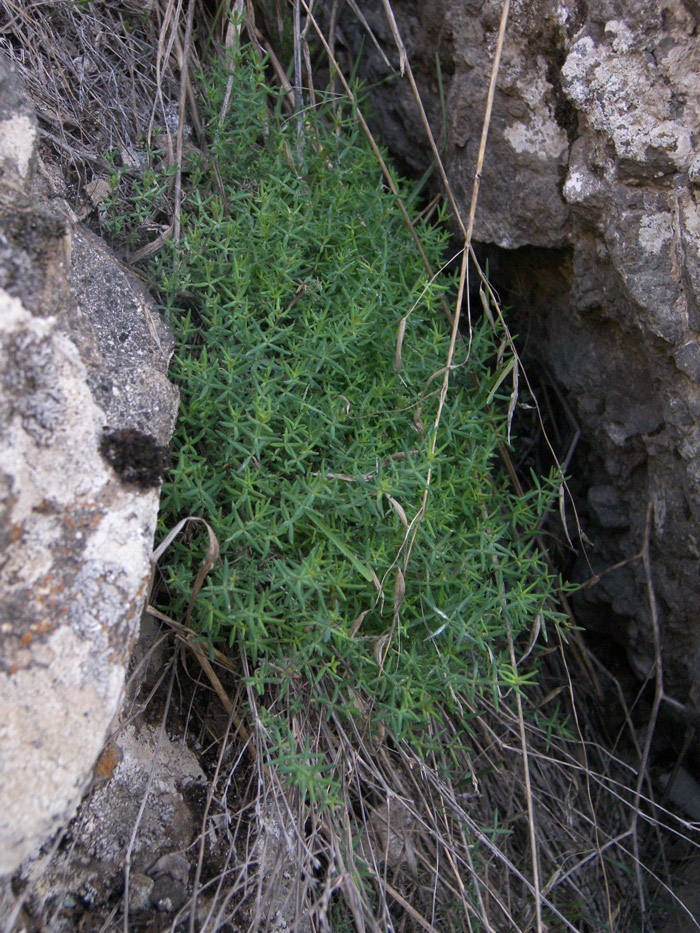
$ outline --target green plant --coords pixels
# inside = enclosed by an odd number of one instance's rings
[[[549,606],[553,584],[533,540],[549,484],[536,484],[527,497],[516,498],[493,464],[504,434],[503,371],[490,371],[495,348],[488,326],[480,326],[453,373],[433,455],[430,444],[448,339],[438,302],[452,284],[448,276],[428,281],[419,255],[350,110],[333,118],[329,110],[307,116],[303,163],[296,164],[295,125],[284,119],[255,58],[245,52],[234,69],[230,111],[223,125],[217,125],[223,81],[209,82],[209,103],[213,142],[208,161],[197,165],[182,226],[182,239],[159,261],[158,276],[178,345],[172,373],[183,394],[171,475],[164,487],[161,521],[164,529],[189,513],[207,518],[219,539],[222,558],[197,598],[191,623],[213,644],[241,647],[251,659],[251,682],[261,696],[272,687],[284,693],[292,682],[308,685],[308,699],[428,748],[434,745],[424,725],[461,709],[460,696],[476,704],[481,691],[520,690],[535,674],[513,670],[508,651],[507,626],[517,640],[539,614],[543,628],[558,617]],[[165,569],[170,614],[184,615],[199,565],[190,543],[177,543]],[[428,258],[439,266],[446,235],[434,226],[419,229]],[[429,466],[434,469],[426,512],[413,538]],[[397,328],[410,312],[398,368]]]
[[[518,362],[502,352],[511,344],[488,317],[456,351],[444,410],[437,418],[448,340],[440,304],[455,293],[450,277],[427,278],[422,261],[347,101],[304,112],[304,146],[298,145],[296,120],[283,116],[283,96],[267,87],[266,65],[244,49],[226,72],[218,66],[197,81],[207,101],[208,152],[182,176],[180,238],[165,247],[151,270],[177,338],[172,374],[180,386],[182,403],[169,479],[163,488],[161,530],[170,542],[189,514],[205,519],[218,538],[222,559],[212,568],[192,536],[171,543],[156,596],[163,614],[188,622],[200,636],[186,638],[225,705],[226,700],[200,645],[207,644],[214,660],[235,672],[223,689],[235,691],[230,721],[239,750],[224,784],[247,788],[229,811],[234,839],[247,838],[245,863],[221,878],[219,920],[228,904],[242,917],[255,896],[258,929],[275,906],[275,878],[263,853],[272,835],[290,855],[296,917],[313,916],[317,929],[408,929],[534,929],[537,898],[547,924],[556,929],[613,929],[618,905],[629,899],[630,831],[619,834],[627,813],[612,759],[597,743],[586,743],[571,690],[562,690],[565,651],[541,664],[540,637],[567,643],[552,597],[556,585],[535,545],[541,517],[560,477],[532,478],[528,495],[516,496],[501,471],[498,456],[516,400]],[[132,181],[123,173],[115,183],[114,210],[133,197],[114,232],[135,247],[161,221],[159,245],[172,225],[172,169]],[[437,267],[446,244],[439,228],[417,225],[429,261]],[[405,205],[415,201],[399,182]]]
[[[103,158],[112,167],[109,181],[111,192],[102,202],[100,215],[103,229],[111,239],[118,240],[121,246],[130,249],[143,240],[145,233],[159,228],[159,222],[164,221],[167,215],[168,194],[175,171],[173,166],[166,166],[163,161],[164,153],[143,143],[145,168],[135,173],[117,165],[119,154],[116,150],[104,153]]]

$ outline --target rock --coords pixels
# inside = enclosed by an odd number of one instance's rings
[[[182,883],[168,875],[164,875],[155,881],[150,897],[150,902],[152,906],[163,912],[171,913],[179,909],[184,903],[186,899],[186,890]]]
[[[667,903],[668,921],[659,927],[660,933],[694,933],[700,924],[700,883],[698,879],[700,875],[700,859],[696,854],[692,853],[685,858],[679,871],[674,877],[674,893],[678,899],[670,900],[667,890],[662,891],[659,900]]]
[[[559,4],[549,4],[556,9],[531,11],[522,2],[512,14],[500,72],[500,91],[494,103],[474,230],[475,239],[513,249],[524,245],[559,246],[568,241],[568,209],[561,192],[561,181],[566,168],[573,112],[553,75],[563,54]],[[400,0],[393,7],[419,83],[436,141],[444,138],[443,153],[445,167],[466,221],[480,139],[490,71],[501,4],[436,0],[418,5]],[[361,56],[363,75],[370,85],[380,84],[372,94],[371,112],[386,144],[410,168],[422,173],[432,161],[421,119],[408,82],[386,81],[389,71],[379,53],[368,43]],[[366,17],[388,56],[398,62],[395,46],[380,4]],[[345,35],[355,40],[353,54],[359,51],[360,34],[345,16]],[[439,52],[446,107],[442,111],[435,63]],[[534,203],[539,207],[535,216],[530,208]],[[426,140],[426,145],[416,145],[416,140]]]
[[[130,913],[140,913],[148,910],[151,905],[151,895],[154,887],[154,883],[153,879],[144,874],[135,871],[130,877],[129,890],[129,907]]]
[[[172,852],[161,856],[151,870],[151,874],[155,881],[151,895],[151,905],[158,910],[170,913],[181,908],[187,898],[187,882],[190,872],[190,864],[185,857],[178,852]]]
[[[696,90],[700,59],[697,4],[676,0],[659,4],[650,0],[547,0],[536,5],[514,0],[504,45],[473,234],[488,254],[515,333],[528,334],[524,357],[546,365],[578,419],[583,436],[572,469],[585,484],[606,489],[576,503],[596,547],[593,562],[598,570],[640,553],[649,502],[653,510],[651,557],[662,633],[666,689],[680,702],[700,694],[700,633],[696,621],[700,592],[700,255],[700,154],[694,129],[700,121],[700,102]],[[472,0],[429,0],[421,5],[399,0],[392,5],[460,211],[467,218],[488,84],[502,4]],[[360,73],[368,85],[373,124],[405,166],[422,173],[431,160],[417,108],[407,82],[394,79],[369,41],[362,52]],[[638,668],[648,668],[654,656],[644,568],[638,560],[629,566],[623,590],[597,585],[579,598],[580,621],[597,625],[613,606],[621,615],[614,628]],[[380,4],[366,14],[372,30],[398,67],[398,56]],[[359,54],[363,29],[346,9],[339,34],[353,62]],[[582,546],[577,578],[591,576]],[[439,59],[445,102],[443,114],[435,57]]]
[[[0,875],[9,873],[73,815],[120,704],[125,673],[148,584],[161,471],[153,469],[153,449],[146,470],[140,462],[119,474],[101,452],[104,437],[127,431],[160,451],[167,445],[176,413],[177,392],[165,379],[173,340],[139,283],[93,237],[77,225],[69,205],[42,189],[35,174],[37,135],[34,117],[10,66],[0,58],[0,490],[0,582],[3,592],[0,628]]]
[[[180,884],[184,889],[187,885],[190,867],[188,860],[181,853],[168,853],[160,857],[150,871],[151,876],[157,879],[166,876]]]
[[[91,910],[95,917],[108,915],[111,904],[124,888],[126,856],[130,853],[129,890],[129,909],[136,913],[177,910],[186,900],[190,864],[183,853],[192,841],[199,825],[186,798],[192,789],[205,786],[205,777],[195,757],[183,741],[170,739],[166,732],[159,740],[160,727],[149,726],[140,714],[135,721],[118,728],[111,741],[116,750],[116,763],[110,776],[101,784],[95,784],[68,828],[65,842],[46,866],[26,861],[15,880],[21,885],[28,885],[26,911],[39,923],[49,915],[64,923],[73,911]],[[140,815],[143,796],[148,790],[148,800]]]
[[[264,795],[256,801],[256,811],[257,833],[253,850],[260,872],[258,909],[262,911],[266,930],[272,933],[293,930],[303,933],[311,933],[311,922],[307,914],[298,901],[299,870],[297,828],[291,815],[294,811],[292,800],[273,799],[274,795]]]
[[[21,86],[12,68],[4,57],[0,63],[0,168],[3,174],[15,175],[14,182],[21,184],[29,181],[35,167],[38,135],[36,119],[33,109]]]
[[[687,815],[690,820],[697,823],[700,819],[700,783],[681,765],[673,778],[673,783],[670,785],[672,774],[667,774],[660,776],[660,782],[670,801]]]
[[[629,517],[614,486],[608,485],[590,487],[588,494],[588,503],[592,513],[599,525],[603,528],[610,530],[623,530],[629,527]]]

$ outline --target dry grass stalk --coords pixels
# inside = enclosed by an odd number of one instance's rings
[[[14,63],[36,107],[44,141],[55,149],[55,156],[71,176],[75,174],[78,188],[88,183],[93,169],[104,171],[109,168],[105,153],[123,149],[127,156],[139,148],[148,131],[160,81],[164,105],[174,98],[175,82],[167,64],[158,80],[153,54],[158,38],[154,3],[149,6],[122,4],[51,4],[40,6],[27,0],[0,3],[0,48]]]

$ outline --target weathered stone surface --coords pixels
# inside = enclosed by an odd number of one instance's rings
[[[107,426],[131,429],[152,437],[162,446],[167,445],[172,434],[174,387],[168,382],[163,360],[169,359],[173,349],[173,338],[144,287],[118,264],[104,243],[84,228],[76,227],[72,241],[71,286],[83,315],[88,318],[100,358],[99,363],[88,371],[88,384],[95,400],[105,414]]]
[[[295,850],[297,843],[296,837],[297,829],[290,814],[294,812],[289,803],[285,806],[281,799],[264,797],[256,803],[257,835],[255,843],[255,855],[260,867],[260,889],[255,912],[261,914],[266,929],[273,933],[283,933],[291,928],[302,933],[312,933],[310,919],[297,903],[295,886],[298,881],[298,856]]]
[[[499,284],[505,303],[513,306],[513,330],[528,335],[525,354],[547,365],[579,420],[583,437],[573,471],[590,476],[591,496],[584,488],[576,506],[594,547],[579,563],[580,578],[622,559],[640,553],[648,502],[653,506],[652,561],[663,636],[667,688],[681,701],[700,694],[700,630],[696,622],[700,593],[700,226],[697,74],[700,70],[700,8],[686,0],[546,0],[537,4],[513,0],[503,53],[476,218],[475,238],[490,247],[502,275]],[[430,0],[418,6],[406,0],[392,3],[436,139],[443,142],[444,164],[463,213],[468,210],[488,83],[502,3],[471,0]],[[641,562],[637,560],[582,594],[577,607],[584,622],[611,627],[609,609],[618,614],[614,628],[641,673],[649,669],[653,652],[646,589]],[[370,104],[375,124],[392,150],[412,169],[422,172],[431,160],[417,110],[407,81],[386,81],[388,70],[368,41],[362,53],[361,72],[371,86]],[[398,57],[380,5],[362,5],[370,25],[397,66]],[[359,55],[361,29],[349,11],[341,22],[340,44]],[[601,488],[615,488],[614,509],[599,500]],[[446,104],[442,114],[435,58],[439,59]]]
[[[35,120],[10,67],[0,59],[0,526],[0,709],[0,875],[10,872],[73,814],[120,702],[126,665],[134,639],[150,572],[150,558],[158,505],[157,475],[150,484],[125,484],[100,451],[105,426],[149,437],[157,445],[168,444],[178,396],[165,377],[173,341],[141,288],[77,225],[67,204],[40,191],[34,177],[37,137]]]
[[[8,63],[3,58],[0,70],[0,166],[9,167],[10,172],[15,172],[17,176],[16,181],[20,183],[29,180],[34,168],[36,159],[37,125],[33,109]]]
[[[559,246],[566,242],[568,211],[560,190],[566,167],[573,112],[554,77],[563,57],[562,4],[518,3],[511,19],[511,29],[504,48],[498,94],[494,104],[475,226],[475,239],[509,248],[525,245]],[[491,2],[436,0],[418,5],[405,0],[394,5],[405,44],[416,71],[435,138],[443,141],[444,164],[459,202],[468,208],[481,133],[482,123],[501,4]],[[427,139],[408,82],[390,82],[372,94],[372,107],[386,143],[411,169],[423,171],[432,160],[428,146],[415,141]],[[363,74],[371,84],[384,82],[390,72],[377,52],[368,44],[363,53]],[[380,5],[364,11],[385,49],[393,50],[393,41]],[[436,54],[440,60],[446,107],[442,112],[436,68]],[[531,205],[537,203],[538,211],[533,216]]]
[[[170,913],[180,908],[186,899],[191,864],[184,854],[200,827],[186,799],[192,790],[205,787],[205,778],[195,758],[184,742],[159,735],[160,728],[146,723],[141,716],[115,734],[97,770],[95,785],[67,830],[66,840],[48,865],[39,869],[30,861],[24,863],[15,881],[21,887],[27,885],[25,909],[38,925],[53,917],[51,932],[74,929],[92,916],[106,917],[115,898],[123,890],[127,851],[130,855],[129,888],[129,909],[134,919],[157,911]],[[149,797],[141,815],[140,810],[146,792]]]
[[[91,784],[53,854],[26,859],[10,879],[0,879],[0,925],[21,908],[24,925],[16,924],[12,933],[38,929],[51,933],[123,928],[126,903],[129,929],[179,929],[189,916],[195,871],[203,842],[203,859],[195,909],[197,929],[224,928],[228,921],[250,927],[255,917],[264,930],[309,932],[312,924],[297,902],[296,886],[299,882],[298,828],[293,815],[297,801],[269,788],[251,808],[235,787],[255,778],[238,774],[240,746],[230,742],[222,761],[227,762],[214,795],[207,806],[213,764],[209,739],[200,747],[191,725],[204,713],[208,727],[201,735],[222,735],[230,723],[229,715],[215,706],[210,710],[201,689],[188,692],[195,680],[182,676],[189,666],[178,667],[179,686],[170,692],[169,679],[162,677],[178,648],[146,614],[132,656],[126,697],[107,744],[94,769]],[[229,885],[242,883],[247,895],[228,904]],[[224,890],[205,881],[224,878]],[[200,838],[205,810],[208,814],[204,839]],[[125,891],[127,861],[129,884]]]
[[[629,526],[629,517],[614,486],[610,485],[591,486],[588,491],[588,501],[592,515],[597,521],[600,527],[611,530],[626,530]]]

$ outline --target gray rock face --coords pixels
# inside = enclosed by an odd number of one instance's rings
[[[698,74],[700,9],[686,0],[543,0],[513,0],[503,55],[476,218],[475,239],[500,247],[504,302],[515,306],[513,330],[529,336],[526,353],[546,365],[566,394],[582,428],[592,489],[578,503],[587,533],[596,546],[587,554],[595,571],[640,552],[648,502],[653,506],[652,560],[661,619],[667,686],[681,700],[700,697],[698,605],[700,601],[700,249],[700,167]],[[501,7],[500,1],[430,0],[420,5],[398,0],[393,5],[436,139],[441,140],[448,176],[466,218]],[[618,614],[617,633],[640,672],[648,669],[652,657],[649,612],[642,569],[638,560],[587,592],[578,605],[583,619],[600,624],[609,606]],[[391,148],[413,169],[423,172],[430,160],[418,114],[407,82],[386,83],[388,70],[368,41],[362,56],[362,75],[373,87],[370,98],[374,121]],[[363,11],[386,51],[394,48],[380,5],[363,4]],[[360,32],[349,13],[342,22],[341,40],[356,54]],[[445,106],[440,101],[435,56],[440,60]],[[582,558],[579,576],[588,578],[591,569]]]
[[[95,786],[83,802],[68,829],[66,842],[46,865],[25,860],[15,879],[24,887],[25,911],[37,925],[54,933],[76,929],[92,919],[98,929],[104,916],[109,915],[110,905],[124,889],[126,856],[129,851],[129,912],[132,923],[158,912],[172,913],[182,907],[187,895],[191,864],[184,855],[200,827],[187,797],[205,796],[206,781],[194,755],[182,741],[173,740],[140,717],[117,730],[97,766]],[[140,811],[146,793],[147,805]]]
[[[119,705],[128,660],[147,588],[158,503],[158,479],[176,411],[177,393],[165,377],[173,340],[141,288],[92,237],[77,227],[67,203],[41,192],[35,176],[37,125],[10,66],[0,59],[0,490],[0,585],[3,595],[0,611],[0,875],[8,873],[73,814]]]

